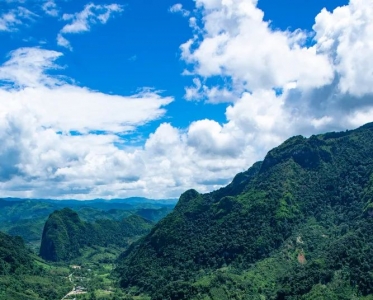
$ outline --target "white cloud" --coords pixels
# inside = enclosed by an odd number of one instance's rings
[[[53,17],[57,17],[59,15],[59,11],[56,4],[54,0],[47,0],[42,6],[43,11],[47,14]]]
[[[322,10],[315,20],[314,32],[273,30],[268,23],[263,21],[263,12],[256,7],[257,1],[196,0],[196,6],[199,11],[191,20],[194,36],[181,46],[182,59],[190,65],[184,74],[193,77],[193,85],[186,88],[185,99],[190,100],[203,100],[210,103],[231,102],[226,111],[226,123],[220,124],[212,120],[203,120],[195,122],[188,128],[184,139],[189,151],[206,163],[202,168],[208,170],[223,159],[228,162],[226,174],[234,175],[238,167],[233,162],[240,162],[242,167],[247,167],[257,159],[261,159],[269,149],[279,144],[290,136],[300,134],[306,135],[332,130],[341,130],[357,127],[367,122],[373,121],[373,67],[371,57],[373,57],[373,18],[373,1],[350,0],[349,5],[337,8],[332,12]],[[211,174],[211,178],[224,178],[219,174]],[[195,24],[201,24],[201,29]],[[314,41],[309,40],[314,35]]]
[[[71,52],[73,49],[70,42],[61,34],[59,33],[57,36],[57,43],[58,45],[66,48],[70,50]]]
[[[74,14],[64,14],[61,18],[65,21],[70,21],[70,23],[65,25],[60,31],[58,35],[57,40],[58,45],[71,49],[70,44],[64,36],[66,34],[74,34],[86,32],[90,31],[92,25],[97,23],[106,24],[107,22],[114,13],[119,13],[123,11],[123,6],[118,4],[102,5],[96,5],[91,3],[86,5],[82,11]]]
[[[74,85],[60,77],[46,75],[48,70],[58,68],[54,62],[61,54],[57,52],[34,49],[17,50],[0,69],[0,75],[3,85],[0,91],[0,137],[1,149],[0,188],[3,194],[18,196],[36,196],[74,198],[121,197],[140,195],[151,197],[176,197],[187,188],[195,188],[204,193],[225,184],[238,172],[242,171],[258,160],[262,159],[267,151],[292,135],[301,134],[308,135],[325,131],[353,128],[372,120],[373,110],[371,63],[369,58],[373,56],[371,15],[373,2],[353,0],[347,5],[331,12],[323,11],[315,18],[314,32],[273,30],[263,19],[263,13],[256,6],[256,2],[243,0],[196,0],[198,12],[192,17],[193,37],[181,46],[182,58],[190,65],[187,73],[192,74],[193,84],[185,89],[187,100],[202,100],[215,103],[228,102],[225,122],[219,123],[214,120],[197,120],[185,128],[176,128],[168,123],[161,124],[146,140],[144,146],[132,147],[117,135],[165,115],[164,106],[173,100],[153,92],[146,92],[129,97],[107,95]],[[97,135],[97,129],[105,133]],[[314,35],[312,43],[308,39]]]
[[[24,3],[28,0],[5,0],[5,2],[10,3]]]
[[[373,0],[364,1],[358,0],[351,0],[349,5],[337,8],[332,13],[324,9],[316,18],[316,22],[314,28],[316,35],[317,46],[320,52],[328,54],[334,62],[334,66],[336,71],[340,77],[339,84],[339,88],[342,93],[347,93],[359,97],[369,93],[373,93],[373,63],[372,59],[373,51],[373,22],[371,17],[373,14]]]
[[[229,84],[225,87],[220,87],[214,86],[210,87],[206,84],[202,84],[201,80],[198,78],[193,78],[193,86],[185,87],[185,94],[184,98],[187,100],[192,101],[205,100],[210,103],[215,103],[234,102],[239,96],[235,94],[232,90],[229,89]]]
[[[182,58],[193,67],[191,72],[206,78],[213,76],[230,77],[235,85],[241,85],[245,90],[266,89],[283,86],[291,82],[297,81],[299,87],[312,88],[317,88],[333,81],[333,70],[327,55],[317,53],[317,48],[304,46],[308,33],[298,30],[294,32],[284,31],[275,31],[271,29],[268,23],[263,21],[263,12],[256,7],[256,1],[220,1],[198,0],[196,2],[203,15],[203,29],[196,33],[194,37],[181,46]]]
[[[178,3],[176,4],[175,4],[169,8],[169,11],[172,13],[179,13],[183,15],[181,16],[188,17],[190,15],[190,11],[187,10],[183,8],[182,4]]]
[[[107,5],[103,5],[87,4],[81,12],[73,14],[63,14],[63,20],[67,21],[71,21],[71,23],[66,25],[61,29],[61,33],[79,33],[89,31],[92,24],[99,22],[105,24],[113,13],[123,11],[123,8],[119,5],[115,4]]]
[[[14,28],[12,27],[15,25],[17,25],[23,23],[19,20],[17,18],[14,13],[10,12],[7,13],[3,14],[2,14],[0,18],[0,31],[9,31]]]
[[[127,97],[105,94],[91,91],[87,88],[74,85],[59,77],[51,76],[46,73],[47,70],[59,68],[54,61],[61,56],[60,52],[44,50],[36,48],[21,48],[11,53],[11,57],[0,69],[0,80],[10,83],[7,88],[1,90],[2,96],[0,100],[2,115],[22,108],[33,113],[45,127],[52,128],[57,131],[68,132],[72,130],[84,133],[97,130],[119,133],[130,130],[151,120],[157,119],[166,112],[161,107],[170,103],[173,99],[168,97],[164,98],[153,92],[147,91]],[[13,97],[17,101],[8,101]]]
[[[53,62],[63,54],[55,51],[48,51],[37,48],[21,48],[10,53],[9,60],[0,67],[0,80],[10,83],[12,86],[25,88],[26,87],[36,87],[41,85],[41,84],[49,86],[57,85],[61,82],[59,79],[46,75],[45,72],[48,69],[56,69],[60,67]]]
[[[110,193],[117,195],[122,191],[112,190],[112,185],[122,189],[134,185],[145,171],[145,166],[141,157],[136,149],[119,150],[114,144],[122,142],[118,135],[133,130],[142,125],[165,115],[164,107],[172,101],[172,97],[163,97],[153,91],[144,91],[129,97],[103,94],[71,83],[63,77],[47,75],[50,69],[58,70],[59,66],[54,62],[62,53],[34,48],[22,48],[11,53],[9,60],[0,67],[0,140],[3,146],[0,153],[3,163],[0,169],[0,190],[10,195],[35,196],[39,195],[64,196],[83,193],[81,197],[96,193],[103,195]]]
[[[240,124],[252,124],[246,129],[247,134],[257,133],[270,139],[280,141],[292,134],[309,134],[321,130],[344,128],[361,124],[366,120],[367,113],[373,105],[373,67],[372,63],[373,47],[371,41],[373,37],[373,22],[370,16],[373,12],[373,1],[350,0],[349,5],[337,8],[332,12],[322,10],[315,20],[314,32],[273,30],[263,19],[263,12],[256,7],[257,1],[243,1],[197,0],[196,5],[202,18],[197,22],[203,26],[196,30],[193,37],[181,46],[182,57],[189,65],[189,70],[183,73],[193,76],[193,86],[186,88],[185,98],[189,100],[203,100],[214,103],[229,101],[235,104],[227,109],[228,123]],[[221,85],[216,83],[216,77],[223,78]],[[311,35],[315,37],[313,43],[307,42]],[[236,107],[240,107],[235,114],[231,113]],[[245,117],[243,123],[240,114]]]
[[[25,21],[29,21],[34,19],[34,18],[38,16],[29,10],[23,7],[17,7],[17,8],[9,10],[9,11],[0,15],[0,31],[13,31],[17,30],[19,26],[23,25]]]
[[[188,130],[188,145],[194,148],[201,156],[210,155],[212,154],[213,156],[218,155],[234,157],[235,156],[242,151],[242,141],[240,136],[235,137],[234,131],[229,130],[229,127],[225,126],[224,127],[212,120],[205,119],[195,122],[191,124]]]
[[[209,120],[195,122],[185,131],[177,129],[166,123],[161,125],[149,138],[143,147],[128,147],[117,134],[135,128],[152,120],[162,117],[165,112],[162,107],[171,102],[173,98],[163,97],[153,92],[148,91],[129,97],[107,95],[74,85],[63,77],[47,75],[52,68],[57,72],[59,67],[55,62],[62,53],[34,48],[24,48],[12,52],[7,62],[0,67],[0,79],[2,83],[0,90],[0,141],[2,145],[0,152],[0,159],[4,162],[0,168],[0,189],[3,195],[30,197],[85,198],[106,197],[124,197],[138,195],[153,197],[175,197],[187,188],[195,187],[202,191],[207,191],[226,182],[233,172],[240,171],[245,161],[234,156],[244,151],[239,141],[232,137],[226,127]],[[115,146],[118,142],[123,146],[120,150]]]
[[[185,97],[183,97],[187,100],[200,100],[202,97],[201,88],[202,90],[202,84],[200,79],[198,78],[193,78],[193,86],[192,86],[185,88]]]
[[[188,188],[195,188],[202,192],[206,192],[219,186],[226,183],[232,175],[232,171],[237,172],[242,169],[243,160],[237,157],[231,157],[227,154],[232,150],[228,142],[229,137],[225,135],[220,125],[213,121],[205,120],[193,123],[191,127],[185,131],[180,130],[167,123],[160,125],[156,132],[150,136],[146,143],[142,154],[147,167],[147,171],[141,179],[145,183],[143,192],[149,195],[177,196]],[[218,145],[209,145],[208,141],[214,141],[215,137],[222,137],[222,141],[218,141]],[[210,139],[207,141],[203,140],[200,134],[204,137]]]

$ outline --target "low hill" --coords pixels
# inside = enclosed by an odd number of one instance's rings
[[[113,245],[125,248],[135,239],[140,236],[149,232],[153,224],[137,215],[132,215],[119,221],[107,219],[97,220],[91,223],[82,221],[76,212],[68,208],[55,211],[49,217],[45,224],[42,236],[40,251],[40,256],[44,259],[50,261],[67,261],[79,257],[83,248],[91,246],[103,246],[107,247]]]
[[[132,246],[119,258],[117,270],[122,287],[135,294],[148,294],[153,299],[344,299],[366,299],[373,291],[373,174],[373,124],[368,124],[356,130],[323,134],[306,138],[297,135],[269,152],[263,162],[258,162],[245,172],[238,174],[228,186],[209,194],[201,194],[194,190],[189,190],[183,194],[173,212],[158,223],[148,235]]]

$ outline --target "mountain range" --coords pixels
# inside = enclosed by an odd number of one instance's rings
[[[4,198],[0,199],[0,230],[14,236],[21,236],[29,246],[37,252],[40,245],[43,228],[48,216],[55,211],[65,208],[69,208],[79,213],[80,218],[84,221],[91,222],[100,219],[120,220],[133,214],[139,215],[153,222],[159,220],[172,211],[176,203],[176,199],[155,200],[137,197],[137,198],[120,199],[104,200],[100,199],[84,201],[72,200],[29,199],[11,198]]]
[[[92,261],[92,248],[100,256],[114,249],[109,259],[123,251],[116,259],[112,276],[122,289],[122,299],[200,299],[319,300],[373,300],[373,122],[354,130],[326,133],[309,137],[295,136],[268,152],[264,160],[254,164],[247,170],[236,175],[228,186],[204,195],[193,189],[183,192],[173,210],[174,201],[154,202],[137,198],[126,201],[118,200],[110,203],[104,200],[89,202],[65,201],[66,208],[60,207],[50,200],[0,199],[0,220],[4,224],[15,222],[24,229],[33,224],[42,225],[40,256],[48,261],[68,264],[88,252]],[[56,299],[66,290],[66,285],[55,285],[59,278],[46,271],[51,265],[40,267],[45,263],[27,248],[21,238],[0,233],[0,299],[48,299],[48,285]],[[19,228],[7,229],[14,234],[23,231]]]

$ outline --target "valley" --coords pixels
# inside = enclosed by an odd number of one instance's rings
[[[55,211],[66,207],[72,209],[78,213],[80,218],[84,221],[92,221],[100,219],[116,220],[136,214],[145,218],[151,221],[156,221],[162,218],[171,211],[176,202],[176,199],[167,200],[158,202],[150,199],[142,198],[116,199],[109,201],[99,200],[83,201],[71,200],[57,201],[41,199],[36,199],[0,198],[0,231],[15,236],[21,236],[29,247],[38,253],[41,241],[44,225],[50,214]]]
[[[150,230],[154,223],[172,210],[175,204],[175,200],[156,201],[145,199],[137,198],[120,200],[109,202],[100,200],[83,202],[77,201],[58,202],[33,199],[6,199],[0,200],[2,208],[0,212],[1,230],[9,234],[0,233],[0,299],[4,300],[19,299],[67,299],[123,299],[124,294],[112,273],[119,255],[127,249],[128,245]],[[43,252],[47,256],[39,255],[42,251],[40,247],[48,243],[52,247]],[[43,231],[48,232],[48,239],[45,235],[43,245]],[[14,238],[9,235],[21,236],[25,242],[20,238]],[[60,236],[65,232],[69,232],[69,236]],[[77,244],[72,241],[81,240],[81,244]],[[74,227],[82,230],[73,231]]]

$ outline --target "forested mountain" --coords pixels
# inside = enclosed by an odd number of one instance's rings
[[[84,221],[91,222],[101,219],[120,220],[133,214],[137,214],[152,221],[157,221],[171,212],[175,204],[175,200],[154,200],[143,198],[135,198],[104,200],[100,199],[84,201],[72,200],[54,200],[32,199],[6,198],[0,200],[0,230],[12,236],[21,236],[27,244],[27,246],[38,252],[44,225],[49,216],[53,211],[68,207],[77,212],[80,218]]]
[[[25,300],[48,299],[60,299],[70,288],[68,282],[55,275],[47,272],[36,263],[30,250],[26,249],[23,240],[19,237],[12,237],[0,232],[0,300]]]
[[[31,272],[34,266],[32,259],[30,255],[30,251],[26,249],[23,240],[19,237],[12,237],[0,232],[0,275],[9,275],[17,273],[26,273]]]
[[[127,247],[133,239],[150,231],[153,224],[149,221],[137,215],[132,215],[119,221],[107,219],[97,220],[91,223],[82,221],[76,212],[68,208],[55,211],[49,217],[45,224],[42,236],[40,251],[40,256],[44,259],[50,261],[67,261],[77,257],[81,254],[82,247],[91,246],[102,246],[109,247],[113,245],[121,247]]]
[[[165,207],[157,209],[151,208],[146,208],[140,209],[136,211],[136,214],[148,220],[156,222],[160,220],[170,213],[172,210],[172,209],[168,207]]]
[[[100,199],[83,201],[73,200],[52,200],[38,199],[0,198],[0,219],[1,223],[6,222],[17,222],[23,220],[29,220],[37,218],[46,217],[55,210],[66,208],[64,207],[70,208],[78,212],[83,211],[88,218],[92,218],[92,217],[87,210],[91,210],[94,214],[101,213],[100,218],[107,212],[119,211],[128,211],[132,214],[144,209],[156,210],[161,209],[168,212],[173,209],[177,201],[173,199],[163,200],[155,200],[143,198],[114,199],[110,200],[104,200]],[[103,218],[112,218],[109,213]]]
[[[154,299],[373,299],[368,297],[373,291],[373,122],[355,130],[337,133],[333,132],[306,138],[299,136],[291,138],[267,154],[263,162],[258,162],[245,172],[238,174],[228,186],[209,194],[200,194],[194,190],[189,190],[182,195],[174,211],[158,223],[147,236],[131,246],[120,258],[117,270],[122,287],[130,290],[134,294],[148,294]]]

